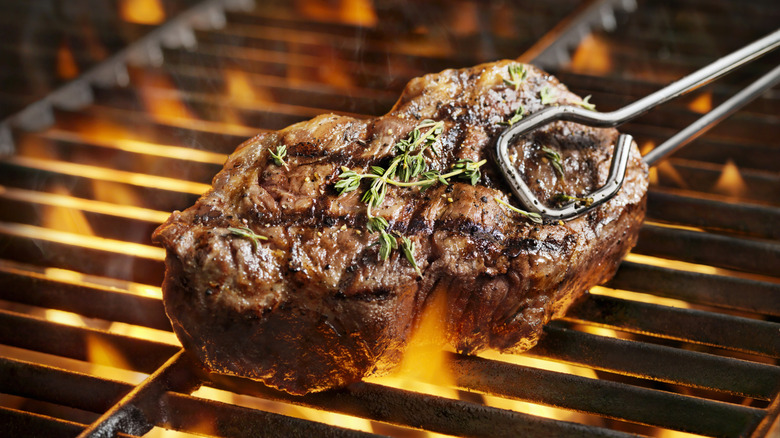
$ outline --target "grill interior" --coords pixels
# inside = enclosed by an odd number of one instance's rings
[[[0,435],[23,436],[110,436],[113,432],[152,436],[361,436],[370,434],[413,437],[437,434],[472,436],[686,436],[768,436],[777,432],[780,409],[780,144],[778,137],[780,94],[772,90],[652,170],[647,219],[637,245],[609,284],[597,288],[562,319],[549,324],[541,343],[523,356],[488,354],[476,357],[441,352],[446,383],[427,375],[372,379],[336,391],[293,397],[248,380],[206,374],[182,355],[160,302],[164,251],[150,243],[151,232],[172,210],[187,208],[207,187],[228,153],[249,136],[329,112],[378,116],[390,108],[410,77],[509,57],[537,61],[580,95],[590,95],[600,111],[616,109],[772,31],[780,19],[780,9],[770,1],[599,1],[514,2],[349,0],[252,1],[117,1],[92,9],[87,2],[0,1],[0,15],[13,32],[0,48],[0,57],[13,67],[2,72],[0,195]],[[779,63],[775,53],[623,127],[646,152]]]

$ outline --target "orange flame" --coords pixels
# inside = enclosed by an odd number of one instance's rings
[[[645,141],[640,147],[640,154],[644,156],[655,148],[655,142],[651,141]]]
[[[57,71],[60,78],[65,79],[72,79],[79,75],[79,70],[74,56],[67,41],[63,40],[60,45],[57,52]]]
[[[449,28],[457,35],[463,36],[476,34],[479,30],[480,24],[478,21],[478,12],[476,3],[463,3],[461,6],[451,9],[452,16],[448,22],[450,23]]]
[[[181,93],[175,86],[169,77],[163,74],[143,73],[139,78],[140,83],[137,89],[147,111],[160,121],[165,121],[171,119],[198,119],[181,100]]]
[[[87,235],[94,235],[93,231],[82,210],[75,208],[70,208],[62,206],[45,206],[42,215],[42,226],[56,230],[73,232],[78,234]],[[70,194],[67,190],[60,186],[55,186],[53,190],[55,194],[64,195]]]
[[[372,0],[340,0],[336,2],[323,0],[298,0],[296,3],[296,10],[307,17],[325,21],[338,22],[342,23],[368,27],[376,26],[378,20]]]
[[[731,159],[728,159],[724,166],[721,174],[713,188],[715,192],[729,196],[743,196],[747,191],[747,186],[736,165]]]
[[[688,185],[684,179],[669,161],[660,161],[655,167],[656,170],[655,175],[651,175],[651,183],[653,178],[656,179],[656,184],[662,179],[666,184],[670,183],[680,188],[688,188]]]
[[[712,110],[712,92],[705,92],[698,96],[688,104],[688,108],[692,111],[700,114],[704,114]]]
[[[119,5],[120,15],[126,21],[134,23],[152,25],[162,23],[166,18],[164,10],[159,0],[122,0]]]
[[[581,41],[572,58],[569,68],[573,71],[579,73],[604,74],[609,73],[612,69],[612,60],[608,43],[601,37],[590,34]]]
[[[227,93],[234,102],[247,104],[257,101],[257,95],[254,87],[251,83],[246,73],[238,70],[226,70],[224,73],[226,84],[226,89]]]

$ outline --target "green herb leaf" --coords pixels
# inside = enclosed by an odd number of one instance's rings
[[[414,243],[408,237],[404,236],[400,236],[401,240],[400,247],[404,255],[407,260],[414,268],[419,276],[422,276],[421,271],[414,257]]]
[[[597,107],[593,104],[589,102],[591,95],[587,95],[584,99],[577,103],[577,105],[581,106],[583,108],[591,111],[595,111]]]
[[[338,191],[340,195],[349,192],[356,190],[359,186],[361,180],[363,176],[354,171],[344,167],[341,168],[342,172],[339,176],[339,180],[334,187]]]
[[[520,84],[527,78],[528,73],[524,64],[511,64],[506,68],[508,69],[509,79],[504,79],[504,83],[509,86],[513,87],[516,92],[519,88]]]
[[[387,220],[381,217],[373,216],[368,219],[367,226],[368,230],[373,233],[378,232],[382,232],[386,231],[389,226],[389,224]]]
[[[398,248],[398,244],[396,238],[392,235],[384,231],[380,231],[380,237],[379,241],[380,245],[379,253],[381,261],[387,260],[393,249]]]
[[[233,235],[246,238],[251,240],[253,246],[253,250],[256,252],[259,244],[259,240],[268,240],[268,237],[257,234],[248,227],[244,226],[245,227],[228,227],[227,230]]]
[[[557,100],[557,92],[553,89],[548,86],[544,86],[540,91],[541,103],[544,105],[555,103]]]
[[[494,197],[495,201],[514,212],[518,213],[535,223],[539,224],[543,223],[541,215],[537,213],[533,212],[528,212],[520,209],[511,205],[497,197]]]
[[[551,164],[562,180],[564,177],[564,173],[562,165],[562,158],[560,154],[556,151],[546,146],[542,146],[541,149],[543,152],[545,157],[549,159]]]
[[[508,121],[504,121],[498,123],[500,124],[498,125],[511,126],[518,122],[523,118],[524,112],[525,111],[523,106],[519,106],[515,111],[514,113]]]
[[[289,169],[284,159],[287,154],[287,150],[286,146],[282,145],[277,147],[275,152],[269,148],[268,150],[273,159],[274,162],[277,166],[284,167],[287,169]]]
[[[557,206],[562,206],[571,202],[575,202],[580,203],[588,207],[594,202],[593,198],[587,197],[579,197],[567,195],[563,193],[559,193],[551,198]]]
[[[469,159],[461,159],[453,166],[453,170],[459,170],[463,172],[458,175],[459,178],[469,181],[472,185],[476,185],[481,177],[481,173],[480,169],[481,165]]]

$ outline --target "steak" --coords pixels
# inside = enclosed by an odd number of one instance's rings
[[[427,305],[443,293],[446,297],[446,339],[457,352],[472,354],[488,349],[517,353],[535,346],[547,321],[561,316],[590,287],[608,280],[635,242],[645,213],[647,170],[634,143],[625,181],[616,197],[572,221],[539,223],[506,207],[515,202],[491,156],[498,134],[521,117],[550,105],[588,105],[546,72],[508,60],[464,69],[453,69],[411,80],[389,114],[371,120],[328,114],[250,139],[239,146],[213,180],[213,188],[183,212],[176,211],[155,231],[154,239],[168,250],[163,288],[165,309],[183,346],[211,370],[255,379],[296,395],[340,386],[391,370],[399,363],[407,342]],[[618,131],[614,129],[597,129],[566,122],[557,122],[513,141],[509,154],[537,198],[552,205],[564,196],[584,197],[605,183]],[[412,141],[429,133],[421,173],[409,181],[445,174],[468,162],[472,172],[449,177],[446,181],[407,188],[389,184],[380,203],[366,204],[375,177],[358,178],[353,187],[345,188],[348,175],[378,175],[399,156],[399,143]],[[370,225],[378,218],[386,220],[384,231]],[[388,235],[390,242],[377,243]]]

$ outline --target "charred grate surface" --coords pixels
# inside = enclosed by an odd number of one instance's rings
[[[441,371],[453,379],[374,379],[339,390],[297,398],[246,380],[206,374],[182,354],[163,311],[160,294],[164,252],[150,244],[150,233],[170,212],[192,204],[236,145],[259,130],[272,130],[326,112],[362,115],[384,114],[409,78],[425,73],[521,55],[542,40],[564,38],[565,25],[604,25],[613,31],[575,32],[581,40],[570,53],[556,53],[553,71],[578,94],[589,95],[601,111],[617,108],[775,29],[780,11],[772,2],[703,1],[505,2],[445,1],[403,2],[380,0],[260,2],[250,11],[242,10],[247,2],[232,0],[190,28],[194,44],[159,44],[120,64],[129,87],[112,80],[87,82],[89,96],[83,108],[54,106],[52,126],[39,132],[14,131],[15,154],[0,160],[0,435],[76,436],[86,429],[95,436],[109,436],[116,431],[140,435],[275,436],[420,436],[425,432],[469,436],[655,436],[683,432],[707,436],[767,436],[780,412],[780,239],[776,225],[780,216],[780,144],[776,135],[780,105],[774,90],[652,170],[647,221],[637,247],[607,286],[597,288],[562,320],[550,324],[541,343],[526,355],[466,357],[443,352]],[[68,82],[67,74],[80,74],[156,26],[130,20],[122,8],[135,3],[162,10],[165,22],[199,2],[186,0],[112,2],[88,15],[92,28],[77,24],[79,2],[28,2],[0,1],[1,18],[13,32],[0,49],[8,64],[27,55],[26,65],[49,66],[33,75],[5,68],[0,110],[12,113]],[[778,62],[774,54],[685,99],[661,107],[626,127],[646,150],[664,140]],[[42,20],[68,16],[25,40],[23,22],[8,19],[28,12]]]

